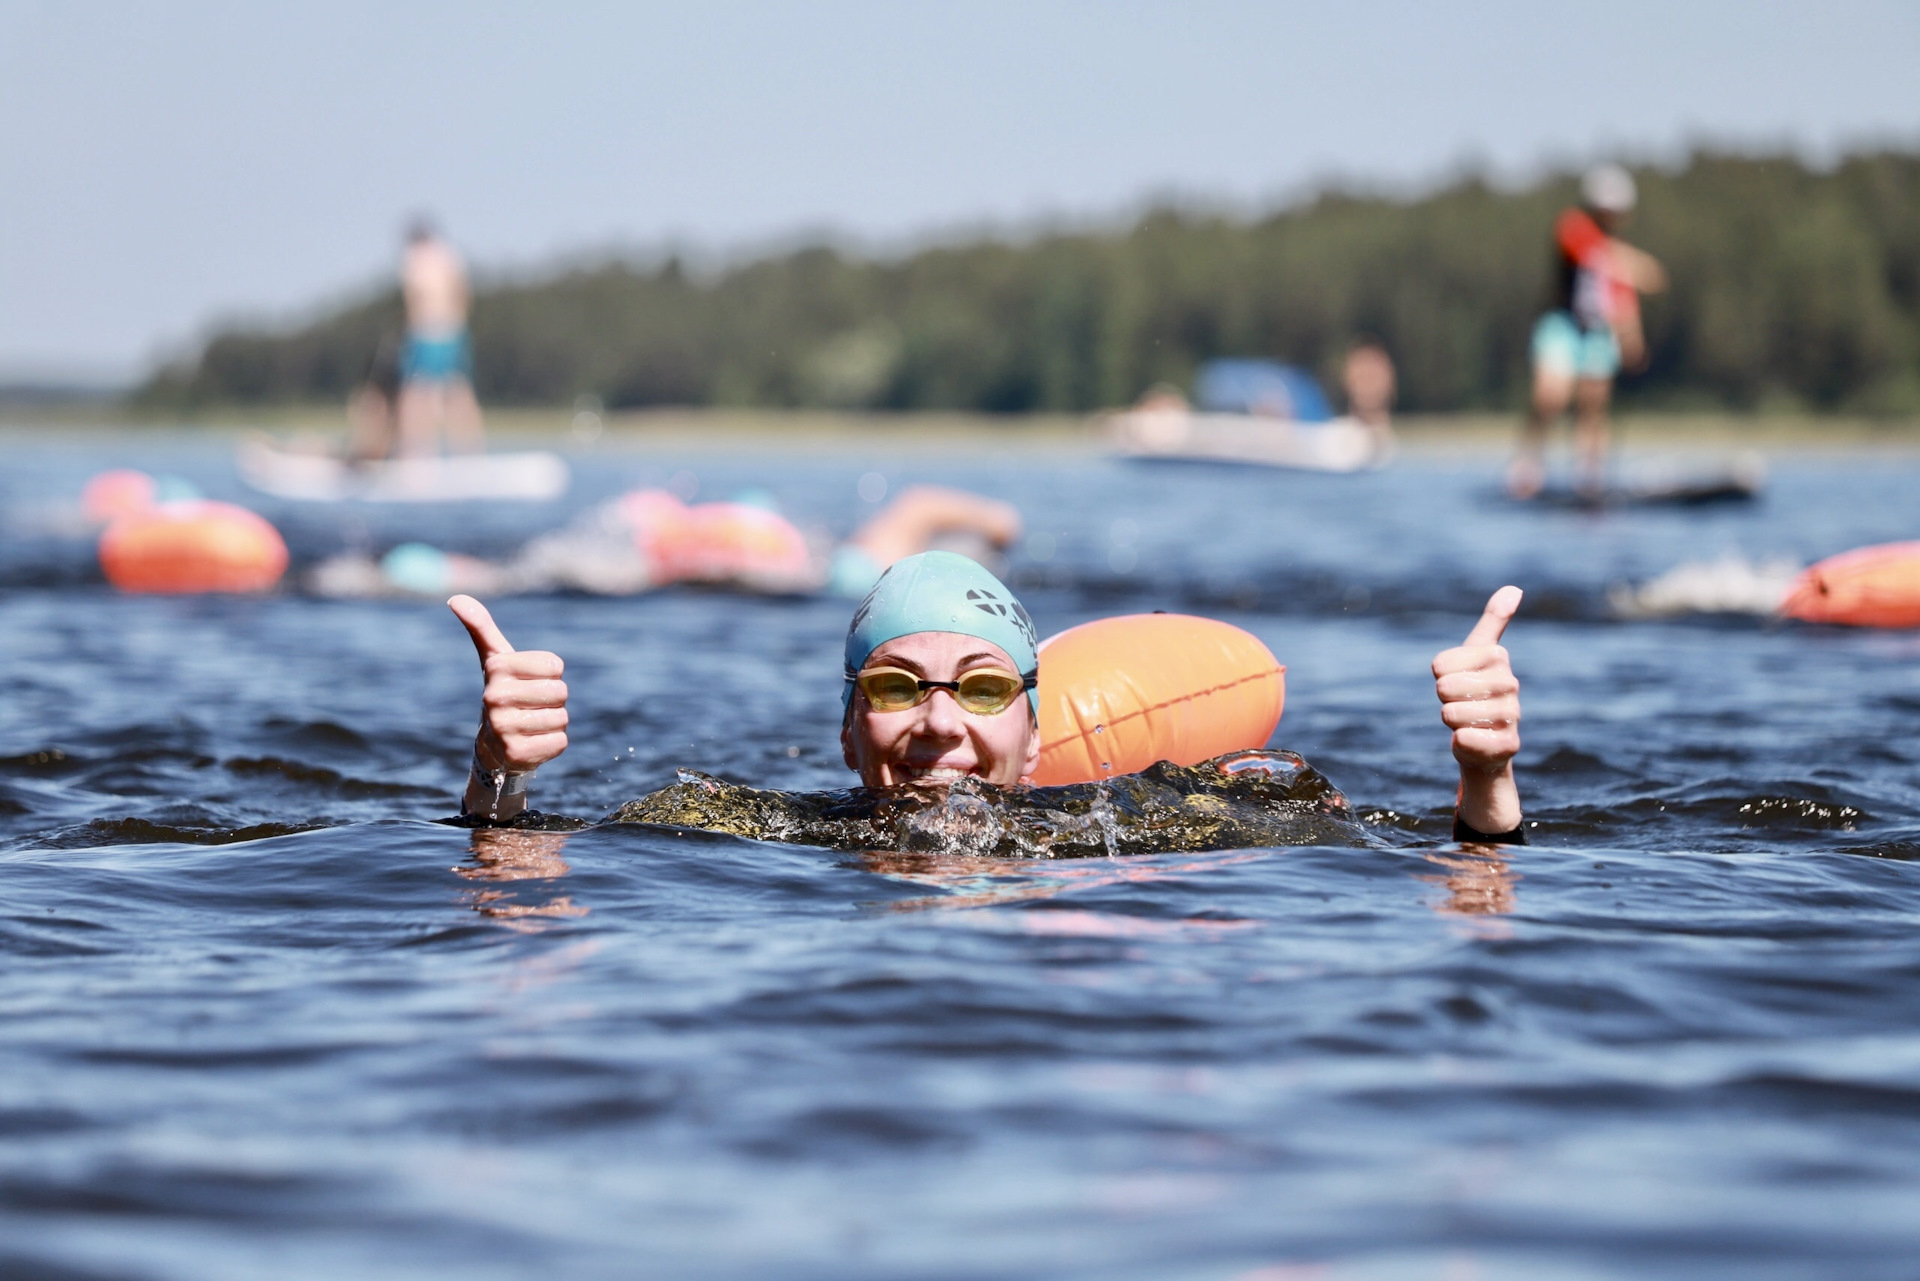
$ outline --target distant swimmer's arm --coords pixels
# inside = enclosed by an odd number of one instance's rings
[[[1452,752],[1460,767],[1460,782],[1456,808],[1456,839],[1489,839],[1522,844],[1522,813],[1512,761],[1520,749],[1518,726],[1521,717],[1518,681],[1512,670],[1507,650],[1498,642],[1523,598],[1520,588],[1509,586],[1497,590],[1463,645],[1440,653],[1431,664],[1444,722],[1452,731]]]
[[[473,641],[485,678],[481,727],[474,743],[474,762],[463,799],[462,814],[502,822],[512,819],[526,808],[526,784],[533,771],[567,749],[567,688],[562,677],[565,665],[557,655],[546,651],[516,651],[499,630],[485,606],[471,596],[456,595],[447,602]]]
[[[1668,286],[1668,276],[1659,261],[1650,254],[1618,239],[1608,242],[1615,272],[1641,294],[1655,294],[1663,292]]]
[[[866,550],[883,567],[927,549],[932,539],[943,534],[959,533],[975,535],[1000,550],[1019,540],[1023,524],[1018,509],[1007,503],[970,492],[920,483],[906,489],[852,535],[849,542]]]

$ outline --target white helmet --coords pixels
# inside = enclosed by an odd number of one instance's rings
[[[1581,187],[1582,200],[1589,208],[1603,212],[1619,214],[1630,212],[1636,204],[1637,192],[1635,181],[1629,172],[1617,164],[1608,163],[1595,166],[1587,171],[1582,180]]]

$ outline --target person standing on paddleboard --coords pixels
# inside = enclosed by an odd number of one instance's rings
[[[481,414],[470,380],[471,364],[467,324],[470,297],[467,273],[460,257],[424,218],[411,226],[400,275],[408,327],[400,362],[401,387],[398,410],[398,453],[404,457],[434,455],[443,432],[448,447],[464,452],[479,452],[483,446]]]
[[[1556,260],[1550,309],[1535,323],[1531,344],[1533,375],[1531,399],[1517,454],[1507,471],[1507,492],[1516,499],[1536,498],[1545,485],[1545,442],[1550,426],[1572,408],[1576,419],[1577,486],[1584,495],[1602,492],[1609,433],[1608,415],[1613,380],[1619,371],[1645,368],[1647,353],[1638,302],[1639,294],[1661,292],[1666,286],[1666,274],[1655,258],[1617,238],[1638,202],[1633,176],[1616,164],[1593,167],[1581,181],[1582,205],[1562,211],[1554,226]]]
[[[845,762],[867,789],[940,788],[969,778],[1005,789],[1028,783],[1040,758],[1037,635],[1025,610],[1007,587],[977,562],[936,550],[902,559],[886,571],[855,612],[846,637],[841,742]],[[1508,586],[1495,592],[1464,643],[1435,657],[1431,670],[1459,769],[1454,834],[1456,840],[1523,844],[1522,813],[1512,761],[1519,750],[1519,686],[1500,638],[1522,601],[1520,588]],[[461,813],[483,823],[509,822],[526,808],[528,779],[537,768],[567,750],[569,720],[563,662],[556,653],[515,650],[479,600],[459,594],[448,602],[474,643],[485,679],[481,721]],[[745,695],[716,689],[715,699]]]

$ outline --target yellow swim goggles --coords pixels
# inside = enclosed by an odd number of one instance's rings
[[[1037,674],[1023,676],[1002,668],[986,667],[968,670],[952,681],[928,681],[911,672],[897,667],[879,667],[864,670],[852,677],[873,710],[884,712],[903,711],[922,704],[936,689],[948,689],[961,709],[976,715],[995,715],[1005,710],[1037,684]]]

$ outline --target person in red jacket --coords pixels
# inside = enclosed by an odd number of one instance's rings
[[[1646,346],[1640,320],[1638,294],[1660,292],[1667,285],[1664,271],[1653,257],[1617,238],[1636,204],[1635,180],[1622,167],[1609,164],[1590,169],[1582,181],[1582,206],[1564,210],[1556,220],[1554,235],[1557,258],[1550,309],[1536,322],[1532,337],[1533,389],[1518,453],[1508,470],[1507,489],[1515,498],[1534,498],[1545,484],[1544,455],[1548,428],[1572,407],[1576,417],[1577,483],[1582,492],[1597,493],[1603,486],[1608,437],[1608,412],[1613,378],[1622,367],[1636,371],[1646,364]]]

